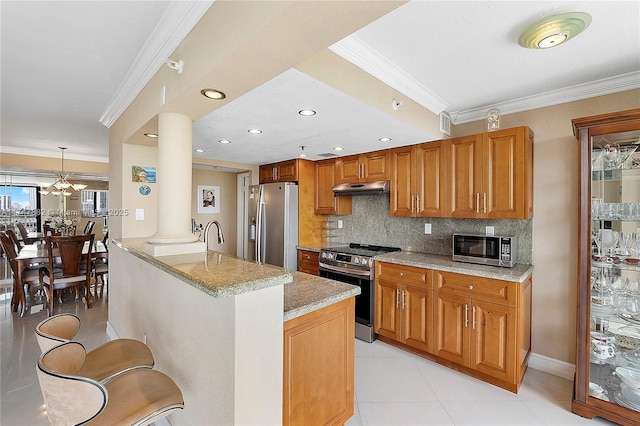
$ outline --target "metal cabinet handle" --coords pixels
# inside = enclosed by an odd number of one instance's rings
[[[476,309],[475,305],[472,309],[472,329],[475,329],[476,323]]]
[[[399,294],[400,290],[398,289],[396,289],[396,308],[400,307],[399,306],[400,299]]]
[[[487,211],[487,196],[486,192],[484,193],[483,194],[483,211],[486,215]]]
[[[418,196],[416,196],[416,212],[419,212],[421,209],[420,201],[420,197]]]
[[[405,308],[405,290],[403,290],[402,293],[402,310],[406,309]]]
[[[415,197],[413,196],[411,196],[411,212],[413,213],[415,210]]]
[[[465,313],[464,315],[465,327],[468,327],[468,306],[469,305],[465,304]]]
[[[479,192],[477,193],[476,194],[476,213],[479,213],[479,196],[480,196]]]
[[[473,285],[469,285],[468,288],[468,289],[472,290],[474,288]]]
[[[399,272],[399,275],[402,276],[403,276],[403,272]]]

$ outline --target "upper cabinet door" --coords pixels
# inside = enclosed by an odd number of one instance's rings
[[[442,140],[440,141],[428,142],[416,146],[416,216],[421,217],[445,217],[447,213],[447,141]]]
[[[528,218],[533,204],[529,202],[532,196],[531,180],[527,178],[532,169],[527,162],[531,160],[532,150],[532,137],[526,126],[485,133],[483,142],[484,156],[483,179],[483,190],[486,203],[483,207],[483,217],[490,218]]]
[[[360,157],[360,161],[362,169],[362,176],[361,180],[367,181],[388,180],[390,179],[389,153],[388,149],[383,151],[380,151],[363,154]]]
[[[407,146],[390,150],[391,166],[390,210],[390,216],[409,217],[414,216],[415,212],[415,194],[414,196],[416,173],[415,146]]]
[[[348,156],[339,158],[336,161],[336,171],[337,169],[336,183],[355,183],[360,181],[361,168],[359,160],[361,156],[357,155],[352,156]]]
[[[341,214],[339,215],[351,214],[352,210],[351,196],[342,196],[336,197],[333,192],[333,188],[335,185],[335,159],[315,161],[315,197],[314,210],[315,214]]]
[[[450,217],[467,218],[473,218],[482,217],[483,198],[482,193],[482,146],[483,134],[477,134],[449,140],[449,153]]]

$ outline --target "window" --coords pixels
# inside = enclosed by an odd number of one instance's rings
[[[82,217],[92,217],[107,216],[108,210],[108,190],[102,190],[98,191],[92,190],[81,190],[81,201]]]
[[[0,223],[7,223],[23,222],[29,231],[37,231],[39,224],[39,211],[40,201],[37,187],[25,186],[0,185]]]

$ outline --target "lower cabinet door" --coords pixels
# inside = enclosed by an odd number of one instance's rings
[[[514,381],[516,373],[516,345],[512,344],[516,341],[517,316],[515,308],[492,303],[473,300],[472,309],[472,348],[471,367],[478,371],[488,374],[496,378],[510,382]]]
[[[435,314],[434,349],[433,353],[438,356],[465,366],[469,366],[470,356],[469,346],[470,342],[469,311],[471,299],[440,292],[434,292],[435,302],[434,316]]]
[[[430,353],[433,351],[433,291],[411,286],[404,286],[402,293],[402,342],[417,349]]]
[[[401,337],[400,332],[400,315],[401,309],[399,305],[400,302],[399,295],[401,285],[381,279],[376,281],[375,296],[375,306],[374,331],[380,335],[394,339],[399,341]]]

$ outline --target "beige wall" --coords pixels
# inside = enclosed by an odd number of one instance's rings
[[[213,171],[198,169],[193,169],[193,185],[191,207],[192,217],[199,224],[205,225],[211,220],[217,220],[221,225],[223,230],[225,242],[220,246],[217,241],[217,230],[214,225],[211,230],[210,228],[208,249],[222,252],[226,254],[236,255],[237,213],[237,178],[235,173]],[[215,186],[220,186],[220,213],[208,214],[198,214],[198,202],[196,194],[198,185]]]
[[[636,108],[640,107],[640,89],[503,116],[500,120],[500,128],[506,128],[524,125],[529,126],[534,132],[534,208],[533,231],[533,260],[534,268],[533,293],[532,352],[573,364],[575,359],[577,284],[577,255],[575,251],[577,243],[578,217],[579,175],[578,141],[573,134],[571,119]],[[478,133],[486,130],[484,121],[458,125],[453,128],[454,136]]]
[[[121,148],[122,154],[122,167],[120,171],[121,187],[121,205],[114,209],[114,213],[123,213],[112,218],[113,223],[121,219],[122,227],[122,237],[131,238],[152,236],[157,230],[157,223],[158,187],[157,183],[132,182],[132,166],[152,167],[156,168],[158,179],[160,172],[157,168],[157,147],[123,144]],[[144,185],[151,187],[151,192],[147,195],[142,195],[139,188]],[[136,209],[142,209],[144,213],[144,220],[136,220]],[[110,233],[111,239],[116,236]]]

